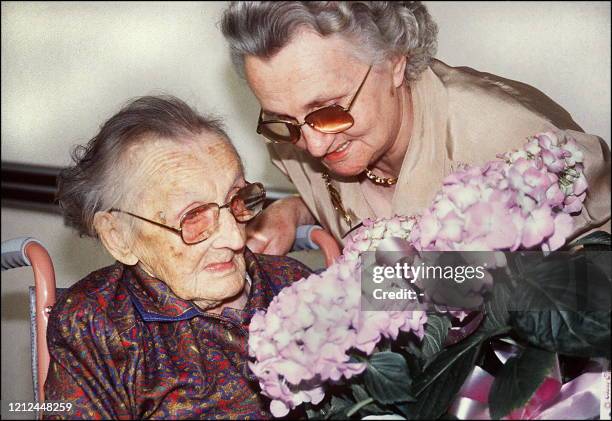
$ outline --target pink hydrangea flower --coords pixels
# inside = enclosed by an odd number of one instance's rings
[[[575,140],[564,134],[549,132],[531,137],[522,150],[510,152],[498,156],[504,160],[492,161],[481,167],[463,168],[446,177],[431,206],[423,212],[409,238],[416,247],[422,250],[515,250],[520,247],[531,248],[538,246],[543,249],[562,246],[573,227],[571,218],[559,217],[560,211],[567,214],[581,211],[586,194],[587,183],[583,173],[583,154]]]
[[[272,301],[266,313],[257,311],[250,323],[249,354],[256,359],[248,365],[259,379],[262,393],[272,399],[270,409],[274,416],[283,416],[302,402],[318,403],[322,397],[320,393],[324,382],[350,378],[365,371],[366,364],[350,361],[349,352],[353,349],[362,351],[370,355],[383,337],[396,339],[400,331],[413,332],[422,339],[427,318],[425,312],[397,311],[360,311],[360,253],[367,250],[375,250],[381,240],[393,236],[407,238],[415,222],[415,218],[393,218],[388,220],[368,221],[355,233],[347,244],[340,259],[320,275],[314,274],[282,290]]]
[[[256,312],[250,323],[249,355],[256,359],[248,365],[259,380],[263,394],[272,399],[270,409],[275,417],[285,416],[292,409],[304,402],[318,403],[324,398],[324,382],[351,378],[366,370],[366,364],[352,361],[348,353],[354,349],[371,355],[382,338],[397,339],[400,331],[413,333],[419,338],[423,338],[427,315],[421,311],[360,311],[360,254],[365,251],[375,251],[382,240],[394,237],[406,240],[418,250],[433,251],[491,251],[538,247],[548,252],[562,247],[573,230],[571,213],[579,212],[586,195],[587,183],[583,173],[583,154],[575,140],[565,135],[549,132],[530,138],[523,149],[506,153],[480,167],[463,167],[446,177],[431,206],[419,216],[398,216],[389,219],[367,220],[349,239],[338,261],[321,274],[314,274],[284,289],[274,298],[266,312]],[[441,309],[461,319],[468,313],[460,310]],[[496,256],[490,267],[504,266],[504,262]],[[490,287],[490,279],[481,288]]]

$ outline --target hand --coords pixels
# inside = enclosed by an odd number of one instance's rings
[[[259,253],[277,255],[283,255],[290,252],[295,241],[297,226],[305,224],[310,224],[314,223],[314,219],[308,210],[301,198],[295,196],[278,200],[273,203],[252,221],[248,224],[246,229],[247,235],[247,247],[255,253]]]

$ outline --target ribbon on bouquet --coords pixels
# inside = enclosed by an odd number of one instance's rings
[[[587,372],[563,385],[557,356],[551,373],[540,386],[525,406],[513,411],[503,419],[590,419],[600,416],[600,397],[602,392],[603,382],[602,372]],[[449,413],[459,419],[490,420],[488,400],[494,377],[481,367],[476,366],[461,388],[456,399],[449,409]],[[515,344],[502,340],[495,340],[492,344],[493,352],[498,359],[503,365],[511,357],[517,355],[519,349]]]

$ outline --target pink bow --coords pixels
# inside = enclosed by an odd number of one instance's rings
[[[511,420],[522,419],[591,419],[600,415],[600,397],[603,390],[603,377],[601,372],[588,372],[581,375],[566,384],[562,384],[558,360],[556,359],[555,365],[550,376],[546,378],[525,406],[513,411],[503,419]],[[449,413],[460,419],[489,420],[490,416],[488,404],[488,398],[494,377],[481,367],[476,366],[471,373],[458,393],[458,397],[451,406]],[[507,342],[496,341],[493,346],[496,355],[502,363],[517,353],[517,347]]]

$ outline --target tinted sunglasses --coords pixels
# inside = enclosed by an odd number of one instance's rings
[[[110,212],[121,212],[150,223],[169,230],[181,236],[184,243],[188,245],[195,244],[207,240],[218,228],[220,210],[227,207],[237,222],[245,223],[253,219],[263,208],[266,195],[264,186],[260,183],[252,183],[238,190],[225,205],[220,205],[213,203],[207,203],[190,210],[180,217],[180,228],[174,228],[129,212],[114,208],[110,209]]]
[[[266,138],[274,143],[295,143],[301,138],[301,127],[305,124],[318,131],[324,133],[334,134],[344,132],[353,126],[354,120],[350,113],[350,111],[362,88],[371,70],[371,65],[349,104],[347,108],[335,104],[323,107],[312,112],[305,116],[303,123],[297,123],[294,121],[282,119],[264,119],[265,115],[262,109],[260,112],[257,129],[257,133],[262,135]]]

